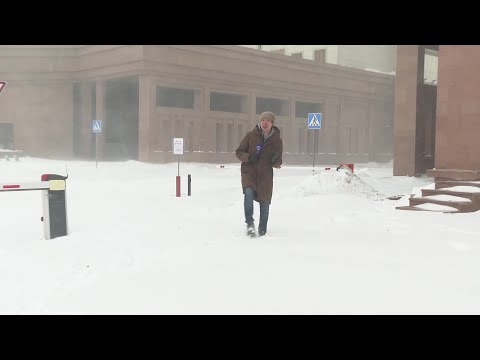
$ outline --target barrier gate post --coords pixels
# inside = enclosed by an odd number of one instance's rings
[[[43,191],[42,197],[43,209],[43,215],[42,220],[44,224],[44,231],[45,239],[54,239],[54,238],[68,235],[68,225],[66,203],[66,181],[67,177],[61,175],[51,174],[43,174],[41,177],[41,181],[49,181],[49,188]]]

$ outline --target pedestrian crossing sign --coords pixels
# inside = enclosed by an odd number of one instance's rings
[[[100,120],[93,120],[92,123],[92,129],[93,133],[100,133],[102,130],[102,121]]]
[[[308,116],[308,129],[321,129],[322,117],[322,113],[309,113]]]

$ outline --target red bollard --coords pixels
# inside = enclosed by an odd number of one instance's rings
[[[176,197],[180,197],[181,196],[180,187],[180,176],[176,176]]]

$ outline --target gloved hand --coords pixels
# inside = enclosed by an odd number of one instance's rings
[[[279,154],[278,154],[275,152],[272,157],[271,161],[272,165],[276,163],[279,159]]]
[[[259,157],[257,153],[255,153],[250,155],[249,156],[249,162],[254,163],[256,163],[258,161],[258,157]]]

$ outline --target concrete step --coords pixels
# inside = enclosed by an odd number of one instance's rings
[[[432,196],[437,195],[446,195],[459,197],[471,200],[472,202],[476,204],[479,210],[480,208],[480,192],[476,192],[454,191],[450,190],[447,188],[443,189],[422,189],[422,197]]]
[[[436,181],[450,180],[464,180],[471,181],[480,180],[480,171],[475,170],[453,169],[433,169],[431,170],[427,170],[427,175],[430,177],[434,177]]]
[[[435,181],[435,188],[438,189],[459,186],[469,186],[476,187],[480,188],[480,181],[471,181],[441,180],[437,180],[439,181]]]
[[[447,206],[455,208],[460,212],[464,213],[467,212],[473,212],[478,210],[477,204],[473,202],[468,199],[460,200],[441,200],[435,199],[429,196],[427,197],[413,197],[409,199],[410,206],[413,206],[423,204],[434,204]]]
[[[445,210],[441,210],[425,209],[420,207],[414,206],[398,206],[400,207],[396,207],[396,209],[401,210],[421,211],[439,212],[448,213],[459,213],[461,212],[457,210],[459,209]]]
[[[21,150],[10,150],[0,149],[0,158],[11,159],[9,158],[14,158],[16,159],[20,157],[25,157],[25,153]]]

